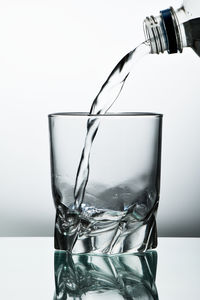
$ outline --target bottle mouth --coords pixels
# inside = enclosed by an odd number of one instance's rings
[[[151,17],[146,17],[143,24],[145,37],[146,41],[150,44],[151,48],[151,52],[152,54],[156,53],[157,54],[162,53],[166,50],[167,50],[166,38],[163,33],[163,31],[161,25],[160,19],[159,17],[149,16]]]
[[[152,16],[148,17],[144,20],[144,32],[146,40],[148,41],[151,47],[151,53],[162,53],[167,50],[169,54],[180,52],[182,52],[183,46],[181,35],[180,26],[174,9],[171,7],[168,9],[160,11],[160,15],[157,17]]]

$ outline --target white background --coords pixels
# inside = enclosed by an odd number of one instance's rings
[[[144,40],[143,21],[146,16],[158,14],[160,10],[171,6],[178,7],[180,1],[136,0],[86,0],[82,1],[56,0],[0,0],[0,146],[0,236],[53,236],[54,218],[55,213],[51,194],[48,126],[47,115],[52,112],[69,111],[88,111],[93,99],[111,70],[121,57]],[[200,203],[199,199],[200,189],[200,153],[199,130],[200,58],[190,49],[185,49],[182,54],[147,55],[128,79],[121,96],[113,107],[112,111],[148,111],[164,113],[162,164],[161,197],[158,218],[159,236],[200,236]]]

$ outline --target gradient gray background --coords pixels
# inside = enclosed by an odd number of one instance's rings
[[[92,101],[108,74],[121,57],[144,40],[143,29],[143,19],[151,14],[157,15],[160,9],[165,9],[171,5],[178,7],[180,1],[136,0],[97,0],[72,1],[60,0],[0,0],[0,96],[1,106],[0,129],[1,144],[0,153],[0,236],[53,236],[55,210],[51,194],[49,152],[49,141],[47,115],[52,112],[67,111],[88,111]],[[199,102],[200,86],[199,82],[200,66],[200,58],[190,49],[184,49],[183,54],[167,55],[148,55],[138,66],[128,79],[121,96],[113,107],[112,111],[146,111],[164,113],[162,164],[161,195],[158,217],[159,236],[200,236],[200,183],[200,148],[199,133],[200,123],[199,118],[200,106]]]

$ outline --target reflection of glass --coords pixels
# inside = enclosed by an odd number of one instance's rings
[[[68,250],[75,254],[86,253],[104,253],[115,254],[129,252],[145,251],[156,247],[157,242],[156,216],[159,199],[162,115],[147,113],[132,113],[97,115],[93,116],[83,113],[64,113],[62,114],[54,114],[49,116],[50,132],[52,190],[56,211],[55,234],[55,248],[61,250]],[[77,207],[74,191],[78,166],[85,140],[87,124],[91,117],[99,121],[99,130],[93,141],[93,145],[89,144],[87,152],[91,150],[89,168],[89,176],[84,193],[83,201]]]
[[[155,282],[157,263],[157,252],[153,251],[144,253],[128,254],[124,255],[102,256],[89,255],[85,254],[79,255],[71,255],[70,253],[63,251],[55,251],[54,259],[55,267],[55,280],[56,288],[54,300],[77,299],[93,299],[91,300],[101,299],[105,300],[109,299],[116,300],[120,299],[135,300],[154,300],[158,299],[158,295]]]

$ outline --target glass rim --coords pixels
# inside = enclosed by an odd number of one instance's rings
[[[104,117],[102,118],[109,117],[155,117],[162,118],[163,116],[163,114],[151,112],[113,112],[102,114],[91,114],[88,112],[59,112],[57,113],[52,113],[48,115],[49,118],[60,117]]]

